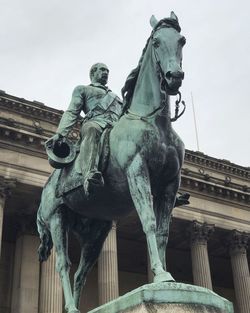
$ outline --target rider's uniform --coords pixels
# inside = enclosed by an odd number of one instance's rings
[[[67,136],[68,134],[75,124],[82,110],[85,114],[81,129],[81,137],[80,156],[77,161],[78,164],[75,169],[85,177],[92,171],[96,171],[97,169],[99,158],[99,144],[101,135],[104,129],[108,127],[112,127],[114,123],[118,120],[122,112],[122,100],[117,96],[108,88],[98,83],[87,86],[78,86],[73,90],[72,99],[68,108],[64,113],[58,127],[57,132],[63,136]]]

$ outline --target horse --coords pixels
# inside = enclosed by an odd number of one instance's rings
[[[65,183],[69,178],[62,175],[63,169],[57,169],[50,176],[43,190],[37,216],[37,224],[41,242],[38,250],[40,262],[47,260],[54,244],[56,255],[56,268],[60,275],[65,301],[65,308],[68,313],[80,313],[79,309],[80,297],[88,273],[98,258],[104,242],[112,226],[112,220],[120,219],[136,209],[146,237],[151,267],[154,277],[154,282],[174,281],[172,275],[167,271],[165,255],[169,232],[169,225],[172,211],[175,205],[176,195],[180,184],[181,170],[184,158],[185,147],[182,141],[172,127],[169,96],[178,94],[184,75],[182,68],[182,48],[185,43],[185,39],[181,34],[177,16],[171,11],[171,16],[157,21],[153,15],[149,21],[153,29],[144,49],[138,65],[128,77],[122,92],[126,103],[124,113],[110,132],[109,143],[109,156],[104,173],[105,186],[92,197],[87,197],[81,185],[63,194],[58,194],[58,186]],[[73,232],[79,240],[81,251],[79,265],[74,277],[74,285],[72,289],[69,278],[70,264],[68,253],[68,236],[69,230]],[[73,164],[70,169],[71,177],[75,177]]]

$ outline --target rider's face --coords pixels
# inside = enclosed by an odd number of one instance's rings
[[[97,69],[94,73],[92,78],[92,82],[97,82],[103,85],[106,85],[108,81],[108,77],[109,71],[106,65],[102,64],[98,65]]]

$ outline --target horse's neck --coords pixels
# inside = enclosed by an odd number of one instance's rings
[[[130,109],[132,112],[141,116],[145,116],[153,112],[161,106],[162,106],[161,102],[162,100],[160,91],[159,80],[155,67],[152,62],[150,57],[150,61],[144,61],[141,67],[134,91]],[[164,115],[169,118],[169,97],[166,97],[167,104],[164,110]]]

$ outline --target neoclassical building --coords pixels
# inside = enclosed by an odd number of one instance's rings
[[[52,169],[49,165],[44,149],[44,143],[56,130],[62,112],[35,101],[29,101],[0,91],[0,245],[1,249],[0,270],[0,313],[63,313],[63,298],[58,275],[55,270],[55,257],[54,250],[47,263],[39,264],[37,252],[39,239],[36,227],[36,214],[39,204],[42,189]],[[172,218],[169,244],[167,250],[167,260],[168,268],[177,281],[207,287],[234,303],[235,313],[250,313],[250,286],[248,245],[250,230],[250,169],[197,152],[186,150],[185,161],[182,172],[181,190],[191,194],[190,205],[175,208]],[[81,312],[84,313],[141,285],[152,281],[152,275],[148,269],[146,242],[138,217],[135,212],[124,219],[113,223],[112,229],[105,243],[97,264],[89,275],[81,305]],[[70,256],[72,264],[72,272],[76,270],[79,257],[79,250],[74,238],[70,238]],[[72,131],[72,137],[77,137],[77,131]]]

